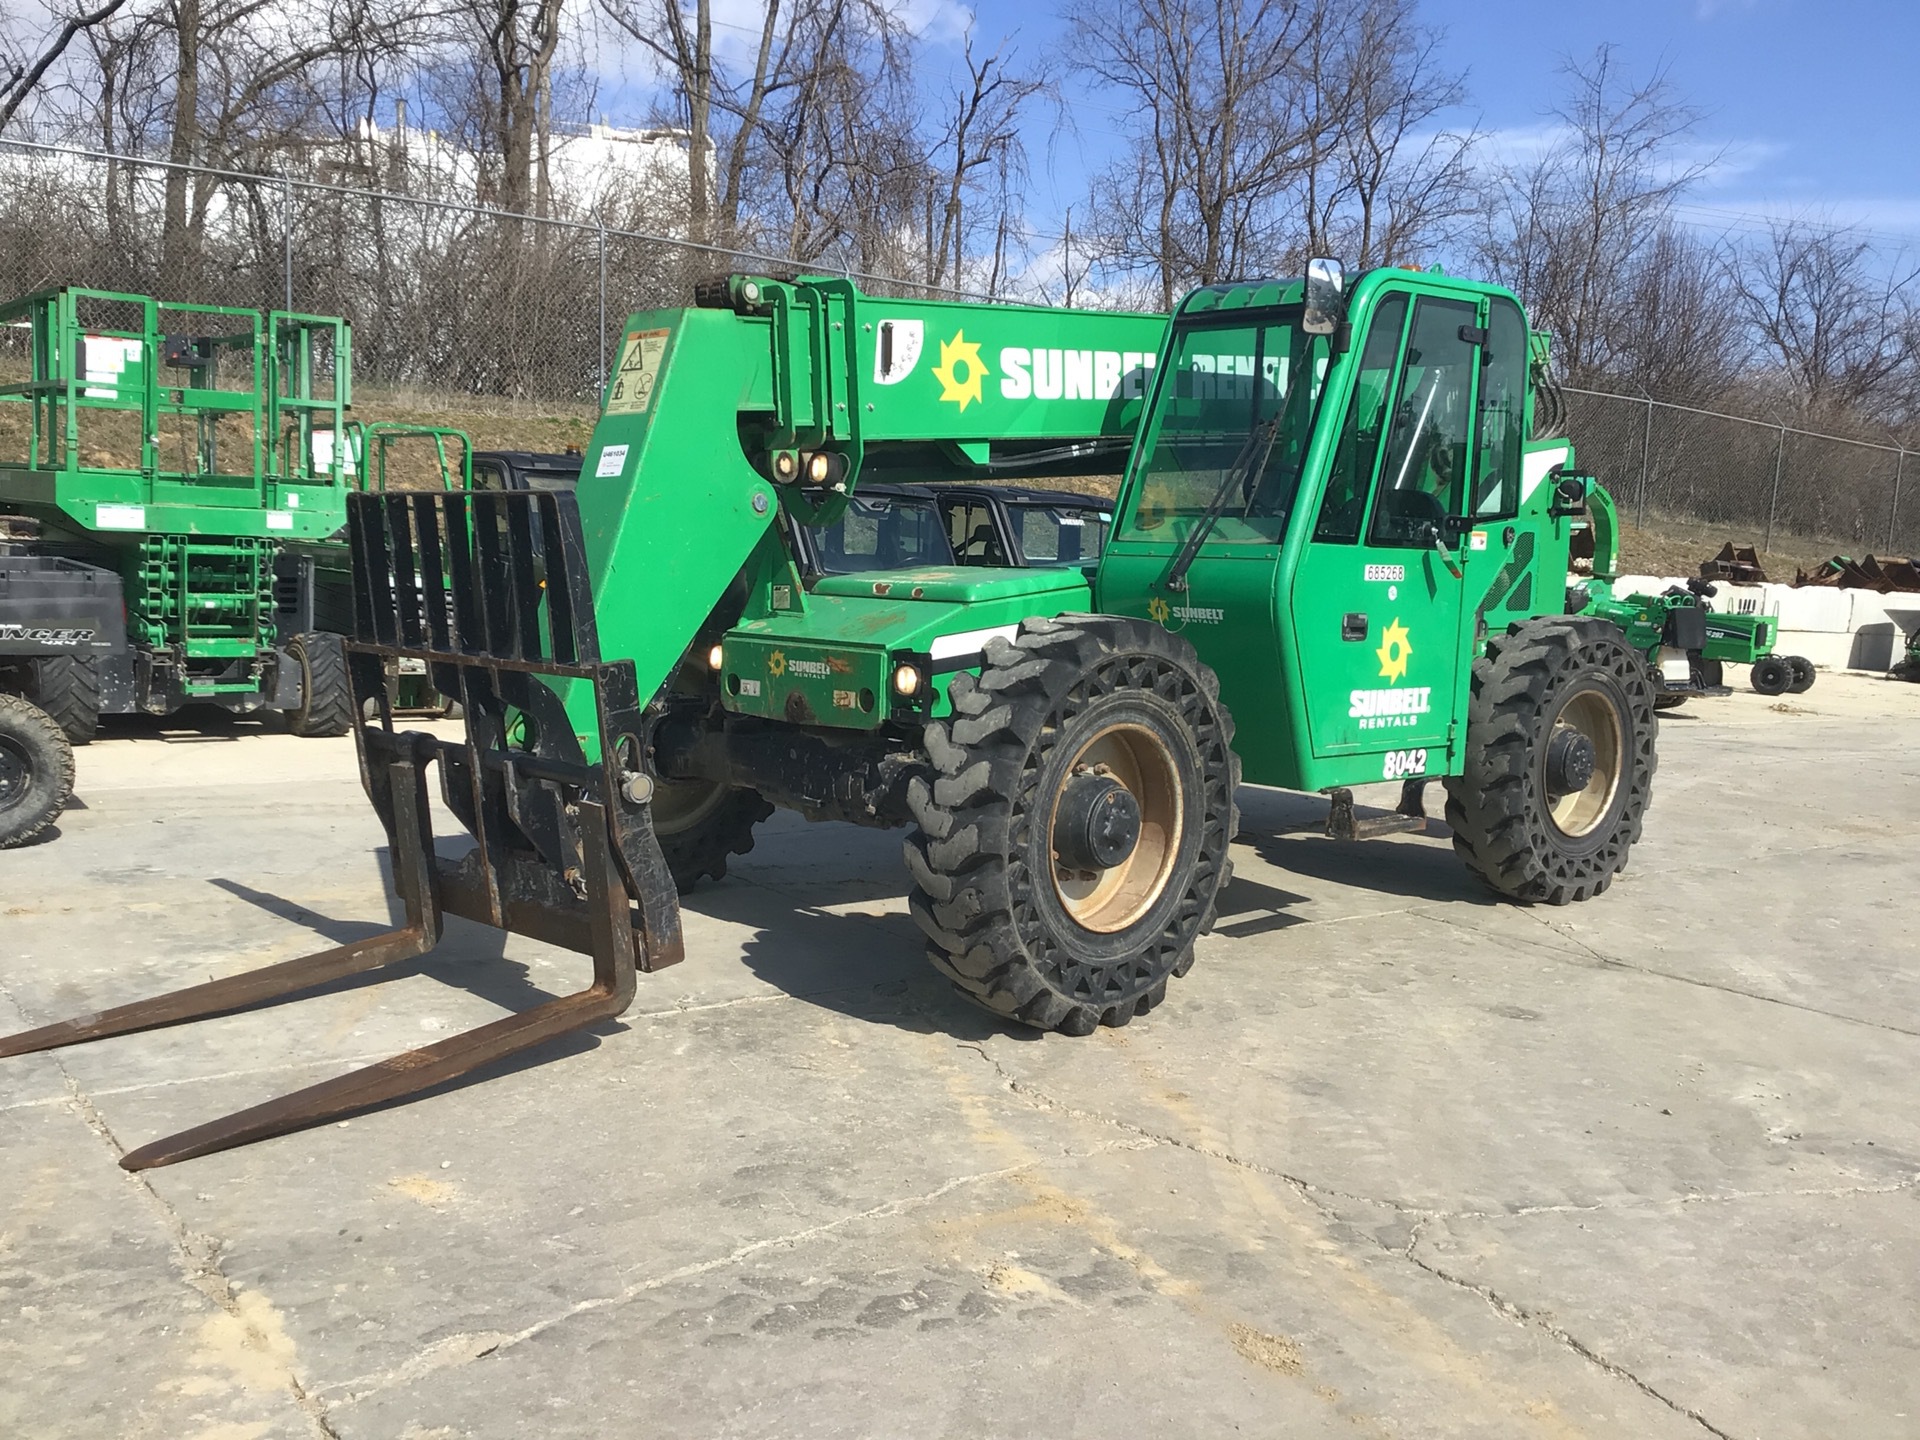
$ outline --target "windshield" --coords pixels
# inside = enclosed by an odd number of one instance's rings
[[[1148,430],[1152,444],[1139,461],[1132,506],[1121,533],[1162,542],[1183,540],[1226,484],[1229,490],[1211,538],[1226,542],[1272,542],[1284,536],[1328,365],[1327,337],[1302,334],[1296,307],[1240,317],[1232,322],[1188,325],[1177,331],[1170,365],[1162,376]],[[1248,447],[1249,436],[1267,421],[1275,424],[1273,444]],[[1265,453],[1257,473],[1233,474],[1237,465],[1257,460]]]
[[[955,563],[942,516],[932,499],[852,496],[841,519],[814,529],[822,573],[835,574]]]
[[[1024,557],[1029,564],[1076,565],[1099,559],[1111,516],[1103,510],[1071,508],[1049,503],[1016,501],[1010,504]]]

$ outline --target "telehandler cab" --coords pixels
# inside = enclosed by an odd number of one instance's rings
[[[1146,1013],[1189,967],[1228,882],[1241,781],[1345,796],[1364,782],[1443,780],[1455,849],[1502,896],[1557,904],[1599,895],[1625,864],[1649,800],[1656,726],[1650,672],[1613,623],[1562,614],[1570,533],[1593,488],[1564,439],[1529,439],[1539,338],[1507,291],[1436,274],[1380,268],[1346,289],[1337,264],[1315,261],[1305,282],[1214,285],[1190,294],[1171,318],[870,298],[843,280],[735,278],[700,289],[695,307],[630,318],[576,493],[369,493],[349,498],[358,615],[350,653],[363,781],[387,830],[408,924],[388,935],[1,1041],[4,1055],[240,1008],[430,950],[446,911],[593,955],[591,988],[129,1153],[128,1168],[161,1164],[297,1128],[422,1089],[627,1006],[636,975],[683,959],[677,891],[720,869],[776,804],[815,818],[905,828],[911,907],[933,963],[966,995],[1005,1019],[1078,1035]],[[1092,581],[1079,569],[932,567],[802,578],[791,529],[832,517],[864,481],[1111,473],[1124,468],[1111,534]],[[384,706],[383,666],[414,657],[466,715],[460,742],[398,731]],[[425,772],[437,764],[443,803],[475,841],[458,861],[435,855]]]

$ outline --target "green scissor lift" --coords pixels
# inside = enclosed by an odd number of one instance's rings
[[[39,678],[37,699],[77,739],[89,738],[99,713],[168,713],[189,702],[236,711],[282,708],[299,734],[342,734],[348,722],[344,667],[337,639],[289,623],[313,607],[281,560],[287,542],[319,542],[341,530],[354,464],[345,415],[351,400],[350,329],[338,318],[161,301],[138,295],[66,286],[0,305],[0,511],[27,535],[13,550],[48,564],[87,565],[118,579],[129,638],[125,652],[63,667]]]

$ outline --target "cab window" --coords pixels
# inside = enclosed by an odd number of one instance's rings
[[[960,563],[1001,566],[1010,564],[996,530],[990,505],[983,501],[945,501],[949,540],[954,554]]]
[[[1341,429],[1314,534],[1315,541],[1355,544],[1359,537],[1383,439],[1383,423],[1408,310],[1407,296],[1391,293],[1376,306],[1357,368],[1353,391]]]
[[[1423,296],[1416,304],[1375,492],[1369,544],[1394,547],[1426,547],[1447,516],[1464,513],[1472,423],[1475,372],[1480,356],[1475,305],[1465,302]]]
[[[1492,304],[1482,361],[1471,514],[1477,518],[1508,518],[1518,514],[1526,420],[1525,408],[1528,359],[1528,330],[1522,313],[1511,300],[1496,299]]]
[[[953,557],[934,505],[924,500],[852,497],[841,520],[818,530],[822,570],[831,574],[953,563]]]
[[[1171,361],[1159,380],[1148,446],[1138,463],[1132,510],[1123,523],[1128,535],[1179,543],[1212,507],[1219,510],[1209,538],[1220,543],[1274,542],[1284,536],[1305,457],[1315,405],[1328,365],[1327,339],[1300,331],[1298,306],[1243,319],[1183,326],[1177,331]]]

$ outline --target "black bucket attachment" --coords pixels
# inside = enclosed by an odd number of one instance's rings
[[[656,970],[684,958],[677,895],[652,826],[643,762],[645,729],[632,663],[601,660],[576,500],[570,493],[431,493],[350,495],[356,633],[347,646],[362,781],[386,829],[406,925],[371,939],[0,1039],[0,1056],[22,1054],[240,1010],[425,954],[438,944],[446,913],[591,955],[595,979],[588,989],[138,1148],[120,1161],[129,1171],[154,1167],[311,1126],[428,1089],[489,1063],[624,1011],[634,994],[636,970]],[[434,686],[464,707],[466,735],[461,743],[394,729],[386,675],[399,657],[423,661]],[[425,773],[437,764],[443,801],[475,842],[457,861],[436,855]],[[591,694],[599,755],[590,758],[551,680]]]

